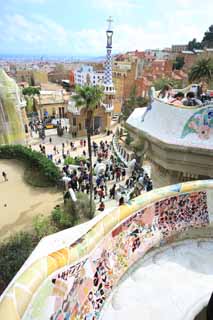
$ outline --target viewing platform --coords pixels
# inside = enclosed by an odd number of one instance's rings
[[[152,167],[152,178],[155,187],[164,186],[173,183],[197,179],[213,178],[213,103],[202,107],[190,107],[171,104],[155,99],[150,110],[146,108],[136,108],[127,120],[127,126],[130,131],[136,137],[140,136],[143,141],[144,149],[147,158],[151,161]]]

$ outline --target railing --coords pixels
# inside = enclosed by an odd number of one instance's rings
[[[23,270],[10,285],[2,296],[0,303],[0,319],[16,320],[21,319],[85,319],[90,318],[95,320],[100,318],[106,301],[119,280],[132,265],[141,258],[152,248],[174,241],[176,235],[192,228],[197,228],[209,225],[213,208],[212,198],[213,186],[213,180],[190,182],[157,189],[136,198],[128,205],[120,206],[104,217],[98,222],[94,222],[86,233],[82,229],[78,241],[67,243],[62,249],[52,253],[50,244],[49,254],[37,259],[34,263]]]
[[[123,148],[122,147],[119,143],[119,141],[118,143],[119,137],[115,134],[113,138],[112,143],[113,149],[118,158],[120,159],[123,164],[127,167],[130,165],[131,158],[131,154],[129,153]]]
[[[106,112],[111,112],[115,109],[114,108],[113,104],[102,104],[105,109]]]

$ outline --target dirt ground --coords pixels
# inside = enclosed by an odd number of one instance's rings
[[[58,192],[54,189],[48,188],[36,188],[32,187],[26,183],[23,178],[24,168],[20,162],[12,160],[0,160],[0,240],[13,233],[16,231],[25,230],[29,228],[32,224],[33,219],[37,214],[49,215],[53,208],[63,200],[62,193]],[[2,171],[6,171],[9,180],[5,183],[2,175]]]

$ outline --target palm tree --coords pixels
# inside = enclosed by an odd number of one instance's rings
[[[192,66],[188,76],[189,76],[189,80],[190,82],[197,81],[204,81],[208,83],[213,79],[213,60],[210,58],[205,58],[198,60],[196,64]]]
[[[90,185],[90,217],[92,218],[93,214],[92,205],[93,201],[92,197],[93,189],[93,173],[92,158],[91,137],[92,132],[93,128],[92,124],[93,120],[94,111],[96,107],[96,106],[100,105],[101,102],[104,94],[104,92],[103,88],[99,86],[94,86],[86,85],[82,87],[78,86],[77,86],[75,90],[76,94],[72,96],[72,98],[75,102],[76,103],[76,107],[82,107],[86,108],[87,116],[86,123],[87,121],[87,132],[88,150],[90,165],[90,171],[89,175]]]

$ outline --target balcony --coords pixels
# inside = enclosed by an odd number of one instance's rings
[[[105,109],[106,112],[109,113],[113,111],[114,109],[114,108],[113,104],[102,104],[102,105]]]
[[[115,93],[115,88],[113,87],[105,87],[104,90],[104,94],[107,95],[114,95]]]

